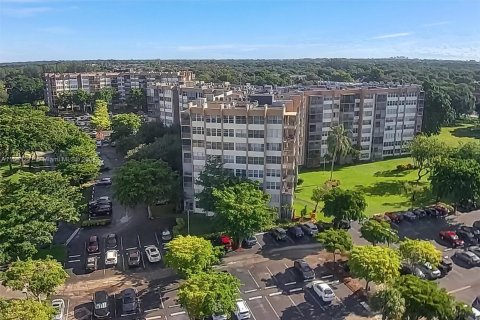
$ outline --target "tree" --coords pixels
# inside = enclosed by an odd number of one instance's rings
[[[128,97],[127,98],[127,105],[135,110],[143,110],[146,106],[146,100],[147,102],[146,96],[146,92],[142,89],[136,88],[132,88],[134,89],[131,89]]]
[[[362,219],[364,216],[364,211],[367,205],[363,194],[360,192],[338,188],[334,188],[324,195],[324,206],[323,210],[326,217],[334,217],[334,221],[347,220],[351,221],[353,220],[357,221]]]
[[[455,300],[447,293],[445,289],[440,289],[437,283],[424,280],[412,275],[407,275],[398,278],[394,286],[400,291],[405,302],[405,308],[404,319],[415,319],[415,320],[423,318],[428,319],[449,320],[454,319],[455,313]]]
[[[315,206],[313,212],[317,212],[317,210],[319,202],[323,201],[325,195],[328,191],[332,189],[332,187],[329,187],[328,181],[321,186],[318,186],[313,190],[311,198],[312,201],[315,202]]]
[[[91,120],[91,123],[97,130],[102,131],[109,129],[111,126],[110,116],[109,116],[107,104],[108,103],[103,100],[96,100],[95,103],[95,110]]]
[[[464,83],[456,85],[450,90],[449,94],[451,101],[451,106],[455,113],[456,118],[458,118],[462,115],[468,115],[473,113],[475,105],[475,97],[472,91],[468,85]]]
[[[376,246],[367,246],[354,246],[350,253],[350,258],[348,262],[348,265],[353,276],[367,280],[365,290],[369,290],[369,283],[373,282],[377,284],[385,284],[392,283],[395,279],[399,277],[400,262],[400,258],[396,250],[386,247]]]
[[[137,159],[135,160],[148,159],[162,160],[167,162],[172,169],[179,172],[182,170],[182,149],[180,136],[176,134],[170,134],[168,133],[163,136],[159,138],[157,138],[154,142],[147,145],[141,145],[134,149],[129,151],[127,155],[129,159]]]
[[[94,93],[93,97],[93,101],[96,102],[96,100],[100,100],[104,101],[108,104],[111,104],[116,92],[115,93],[115,89],[110,87],[106,87],[102,88],[98,91]]]
[[[124,113],[113,116],[111,126],[113,131],[111,137],[113,141],[117,140],[119,137],[123,137],[131,135],[136,133],[141,125],[141,121],[139,116],[133,113]]]
[[[214,198],[214,206],[216,214],[216,218],[220,228],[233,238],[236,244],[240,244],[244,237],[253,235],[253,234],[270,226],[273,222],[274,211],[269,205],[269,195],[258,189],[257,185],[250,181],[246,181],[224,188],[214,188],[212,194]]]
[[[429,178],[430,179],[433,193],[440,199],[444,199],[453,203],[454,210],[456,211],[458,204],[466,204],[471,201],[474,203],[480,197],[480,165],[477,161],[470,159],[445,159],[436,163],[432,172]]]
[[[213,265],[219,261],[219,250],[213,247],[211,242],[201,237],[191,236],[189,235],[185,236],[179,235],[168,243],[168,251],[165,256],[165,261],[166,265],[172,268],[181,276],[187,278],[201,272],[209,271],[212,265]]]
[[[74,98],[71,92],[67,91],[66,92],[62,92],[57,95],[56,100],[57,100],[56,103],[57,106],[60,106],[65,109],[68,109],[69,105],[71,107],[74,101]]]
[[[45,320],[52,319],[55,314],[55,310],[49,302],[42,302],[30,299],[23,299],[1,300],[0,298],[0,320],[16,320],[20,319],[39,320]]]
[[[157,138],[161,137],[167,133],[174,133],[178,132],[178,128],[174,127],[168,127],[170,128],[165,127],[161,121],[154,121],[150,122],[146,122],[142,123],[138,131],[137,135],[139,138],[140,143],[150,144],[154,142]]]
[[[37,78],[28,77],[24,75],[16,75],[10,78],[7,78],[6,87],[9,89],[8,104],[12,105],[16,105],[28,103],[33,104],[37,101],[43,99],[43,82],[41,79]]]
[[[202,272],[194,275],[186,281],[182,283],[178,291],[179,303],[187,312],[190,319],[204,319],[213,315],[230,315],[236,310],[236,300],[239,296],[238,289],[240,285],[240,281],[231,274],[223,272]]]
[[[81,107],[81,108],[84,112],[86,111],[85,108],[87,104],[91,99],[91,98],[90,94],[86,91],[82,89],[78,89],[73,95],[73,102]]]
[[[386,287],[385,289],[378,291],[374,294],[370,300],[370,306],[373,311],[381,312],[382,316],[382,320],[402,320],[405,312],[405,300],[400,292],[397,288],[393,287]]]
[[[350,234],[344,230],[338,229],[328,229],[323,232],[319,233],[316,237],[317,241],[321,243],[325,247],[326,251],[333,254],[334,263],[336,260],[336,253],[339,252],[343,254],[351,250],[353,246],[353,242]]]
[[[420,134],[415,137],[409,145],[409,149],[415,165],[417,168],[417,183],[419,183],[422,178],[430,173],[433,168],[435,162],[439,159],[448,155],[448,148],[445,143],[441,142],[437,137]]]
[[[3,285],[14,290],[21,290],[26,289],[28,293],[32,295],[40,301],[41,296],[49,296],[54,293],[58,287],[64,284],[68,276],[59,262],[48,256],[45,260],[34,260],[28,259],[25,261],[14,261],[5,272],[1,274],[1,279]]]
[[[9,96],[7,91],[5,87],[5,85],[3,81],[0,81],[0,105],[7,103],[8,99]]]
[[[204,168],[197,178],[197,184],[203,187],[202,189],[197,195],[199,206],[206,211],[214,212],[215,208],[215,203],[213,195],[213,191],[215,188],[222,190],[239,182],[240,178],[234,176],[231,172],[224,168],[221,160],[216,157],[208,157]]]
[[[113,179],[113,186],[114,194],[121,204],[127,206],[134,206],[141,203],[145,203],[151,205],[160,200],[174,200],[179,191],[179,184],[177,174],[173,172],[169,166],[164,162],[160,160],[153,160],[148,159],[139,161],[135,160],[130,160],[123,164],[116,172]]]
[[[412,266],[415,264],[420,264],[429,263],[434,266],[440,265],[441,257],[441,253],[431,242],[423,240],[406,239],[400,242],[399,252],[402,258],[403,259]]]
[[[425,92],[425,99],[424,112],[422,124],[422,132],[428,135],[439,134],[442,126],[451,122],[454,118],[454,114],[448,94],[437,86],[435,82],[427,81],[423,85]]]
[[[328,153],[329,153],[332,159],[330,174],[330,180],[334,179],[333,178],[333,170],[336,159],[340,156],[341,157],[346,155],[350,152],[352,148],[352,144],[347,132],[342,125],[337,125],[339,126],[332,127],[327,138]]]
[[[389,245],[392,243],[396,243],[399,239],[396,230],[393,230],[388,222],[384,221],[378,221],[374,219],[369,219],[362,223],[360,230],[362,237],[366,240],[375,245],[379,243],[386,243]]]

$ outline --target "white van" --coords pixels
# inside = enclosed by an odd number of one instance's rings
[[[480,311],[473,307],[472,306],[472,311],[473,315],[468,318],[468,320],[480,320]]]
[[[249,319],[250,319],[251,316],[250,311],[245,301],[240,299],[236,301],[237,310],[234,313],[238,320]]]

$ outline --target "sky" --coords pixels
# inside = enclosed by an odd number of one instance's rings
[[[427,59],[441,59],[480,60],[480,0],[0,0],[0,62],[10,62],[48,60],[117,59],[276,59],[299,58],[385,58],[397,56]]]

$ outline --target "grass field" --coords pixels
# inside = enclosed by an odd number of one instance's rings
[[[66,260],[67,251],[65,246],[63,245],[51,245],[49,248],[39,249],[37,253],[38,254],[35,254],[33,258],[36,259],[43,259],[47,257],[47,256],[51,256],[55,259],[61,263],[65,262]]]
[[[460,125],[449,127],[443,127],[439,136],[439,139],[444,142],[450,146],[456,146],[462,142],[462,143],[474,141],[478,141],[480,138],[480,129],[475,126],[471,124],[458,124]]]

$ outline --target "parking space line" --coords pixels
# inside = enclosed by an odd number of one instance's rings
[[[469,285],[467,286],[453,290],[449,291],[448,294],[452,294],[462,291],[466,290],[472,287],[470,286],[472,285]]]
[[[269,295],[270,297],[273,296],[281,295],[283,292],[279,291],[278,292],[270,293]]]
[[[66,315],[66,319],[68,320],[69,316],[69,299],[67,299]]]
[[[144,310],[145,313],[147,313],[160,310],[159,308],[154,308],[150,309]]]
[[[180,304],[177,304],[169,306],[169,308],[174,308],[182,306]]]
[[[163,303],[163,298],[164,297],[160,296],[160,301],[162,309],[165,309],[164,302]],[[161,293],[160,294],[161,296]]]
[[[247,299],[250,301],[260,299],[262,299],[262,296],[254,296],[256,297],[251,297]]]
[[[123,239],[120,235],[120,244],[122,265],[122,271],[125,271],[125,264],[124,260],[123,247]]]
[[[254,292],[258,290],[259,289],[250,289],[252,290],[248,290],[244,291],[244,294],[246,294]]]
[[[285,262],[284,265],[287,270],[288,269],[290,268]]]
[[[114,303],[114,313],[115,317],[117,317],[117,313],[116,300],[116,295],[117,294],[113,293]]]
[[[247,270],[249,274],[253,280],[257,287],[258,288],[260,288],[259,284],[257,282],[250,271],[251,270]]]
[[[298,306],[297,305],[290,296],[287,296],[290,301],[291,301],[292,305],[294,305],[299,312],[304,318],[305,316]]]
[[[301,291],[304,289],[300,287],[301,288],[297,288],[291,289],[290,288],[289,293]]]
[[[288,286],[296,284],[295,280],[294,282],[290,282],[283,284],[286,286]]]
[[[271,285],[273,286],[266,286],[264,289],[266,290],[278,287],[275,285]]]
[[[327,276],[320,277],[320,279],[327,279],[335,277],[332,275],[327,275]]]
[[[173,316],[182,315],[186,313],[185,311],[182,311],[178,312],[170,314],[170,316]]]
[[[158,246],[160,246],[160,241],[159,240],[156,232],[154,232],[154,235]]]
[[[156,316],[144,318],[147,320],[152,320],[161,319],[164,317],[160,315],[161,316]]]
[[[76,255],[70,255],[69,258],[74,258],[79,257],[82,255],[78,254]]]
[[[130,247],[128,248],[124,249],[126,250],[130,250],[137,249],[137,247]]]
[[[76,259],[74,260],[69,260],[68,263],[72,263],[79,262],[82,260]]]
[[[316,303],[324,312],[325,310],[325,309],[316,298],[313,294],[308,291],[310,290],[305,290],[305,291]]]
[[[269,298],[265,297],[266,300],[269,306],[270,306],[274,313],[277,317],[279,320],[280,318],[278,314],[275,309],[274,309],[272,305],[268,299]]]

